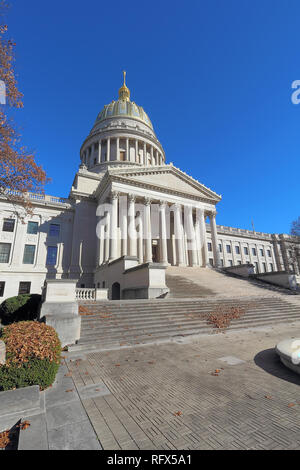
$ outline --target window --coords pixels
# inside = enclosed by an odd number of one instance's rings
[[[221,263],[222,268],[224,265],[223,259],[221,259],[220,261]]]
[[[13,219],[4,218],[3,225],[3,226],[2,230],[6,232],[13,232],[14,230],[15,220]]]
[[[27,294],[31,293],[30,292],[31,284],[31,282],[20,282],[19,285],[19,290],[18,295]]]
[[[11,244],[9,243],[0,243],[0,263],[8,263],[9,261],[10,256]]]
[[[58,237],[60,233],[60,225],[58,224],[50,224],[49,235],[50,236],[54,237]]]
[[[266,272],[267,272],[266,265],[267,264],[263,262],[262,264],[263,266],[263,271]]]
[[[50,265],[53,266],[56,264],[57,254],[57,247],[55,246],[48,246],[47,253],[46,265]]]
[[[5,282],[4,281],[0,281],[0,297],[3,297],[4,293],[5,286]]]
[[[239,265],[241,265],[242,264],[240,260],[236,263]]]
[[[94,165],[96,165],[97,160],[98,159],[94,158]]]
[[[209,241],[208,244],[208,251],[212,251],[212,245]]]
[[[247,255],[249,254],[248,249],[247,247],[244,247],[244,254]]]
[[[233,266],[233,261],[232,260],[228,260],[229,266]]]
[[[252,253],[255,257],[257,255],[256,250],[255,248],[252,248]]]
[[[270,271],[274,271],[274,268],[272,263],[269,264],[270,268]]]
[[[214,264],[213,260],[211,257],[209,260],[209,263],[212,267]]]
[[[240,250],[239,246],[235,246],[235,250],[236,254],[240,255],[238,254],[240,254]]]
[[[264,256],[264,254],[263,249],[260,249],[260,255],[263,256]]]
[[[269,250],[267,250],[267,253],[268,257],[271,257],[271,251]]]
[[[37,234],[38,228],[38,222],[29,221],[27,227],[27,234]]]
[[[226,245],[226,249],[227,253],[231,253],[231,246],[230,245]]]
[[[258,273],[259,273],[259,269],[258,262],[256,262],[254,263],[255,267],[255,272]]]
[[[222,246],[223,245],[219,244],[219,252],[222,252]]]
[[[35,245],[25,245],[23,259],[23,264],[33,264],[34,262],[35,249]]]

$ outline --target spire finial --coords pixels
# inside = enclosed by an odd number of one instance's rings
[[[126,83],[126,71],[123,71],[123,81],[124,79],[123,85],[119,90],[119,100],[131,101],[130,100],[130,90],[127,88]]]

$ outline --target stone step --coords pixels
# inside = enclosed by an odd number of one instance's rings
[[[146,346],[149,344],[162,344],[174,341],[175,340],[179,342],[186,337],[193,337],[193,334],[178,334],[176,331],[174,335],[169,333],[160,337],[151,336],[140,341],[132,340],[127,340],[123,342],[127,344],[119,345],[124,341],[114,340],[103,340],[95,339],[94,341],[86,343],[79,343],[68,348],[70,353],[77,353],[81,351],[89,352],[105,351],[119,349],[125,349],[129,347],[135,347]],[[227,329],[237,331],[247,328],[256,328],[269,327],[271,323],[262,321],[257,325],[246,325],[240,324],[236,325],[232,325]],[[194,335],[199,336],[211,333],[217,333],[221,330],[216,329],[206,330],[202,329]],[[277,324],[284,323],[293,323],[285,318],[276,322]]]
[[[167,318],[168,319],[183,317],[183,319],[186,315],[207,314],[211,313],[215,310],[199,309],[189,309],[185,310],[181,310],[176,312],[172,310],[171,312],[149,312],[141,314],[141,312],[137,311],[133,313],[114,313],[109,316],[102,318],[99,314],[84,316],[82,316],[82,326],[99,322],[105,323],[111,321],[116,321],[116,320],[124,322],[131,321],[146,321],[151,318],[156,319],[156,318],[161,319]],[[300,308],[290,305],[278,307],[274,306],[269,307],[261,306],[258,308],[253,308],[246,311],[245,315],[257,313],[262,314],[271,312],[272,313],[280,312],[285,311],[292,313],[300,313]]]
[[[120,326],[125,326],[129,323],[140,324],[147,324],[148,322],[159,321],[159,322],[187,320],[193,318],[205,319],[212,311],[189,311],[187,312],[181,312],[176,314],[172,313],[142,315],[137,314],[133,315],[112,315],[111,317],[103,318],[98,316],[94,316],[91,318],[86,317],[82,319],[82,330],[93,328],[101,325],[102,327],[115,325],[117,321]],[[273,309],[274,308],[249,310],[242,317],[251,316],[276,315],[280,313],[292,314],[300,316],[300,310],[296,308],[291,308],[288,307],[277,310]]]
[[[298,307],[294,304],[292,304],[285,302],[280,302],[258,302],[238,303],[224,304],[226,303],[212,304],[192,304],[171,305],[161,306],[161,305],[145,307],[137,307],[139,306],[131,307],[121,307],[108,310],[98,309],[100,308],[87,307],[87,309],[90,313],[97,314],[109,314],[113,313],[134,312],[138,311],[142,313],[153,312],[175,311],[179,311],[183,309],[198,310],[210,310],[218,308],[222,306],[227,307],[239,307],[246,308],[252,304],[258,307],[263,306],[267,306],[276,308],[280,308],[282,306],[293,305],[294,307]],[[85,317],[84,313],[82,316]],[[300,304],[298,308],[300,309]]]
[[[206,321],[202,321],[200,322],[187,322],[187,324],[179,325],[174,324],[162,326],[155,325],[147,329],[143,328],[132,328],[129,330],[112,329],[112,331],[108,334],[104,331],[98,334],[95,330],[88,334],[82,335],[79,342],[82,343],[97,339],[101,339],[105,340],[107,337],[126,341],[125,338],[140,338],[144,336],[146,337],[152,335],[157,337],[166,332],[171,335],[175,332],[179,335],[186,334],[196,334],[197,329],[197,335],[200,331],[216,329]],[[282,315],[269,318],[242,318],[232,320],[230,325],[244,324],[245,325],[258,325],[262,323],[274,324],[281,320],[294,321],[300,321],[300,316]]]

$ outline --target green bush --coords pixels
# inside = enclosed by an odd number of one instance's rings
[[[37,294],[24,294],[20,295],[6,299],[0,306],[0,320],[3,325],[8,325],[15,322],[21,321],[36,320],[38,317],[39,307],[41,300],[41,295]]]
[[[42,390],[48,387],[53,383],[60,364],[61,346],[57,333],[51,326],[34,321],[23,321],[5,327],[0,330],[0,339],[3,340],[6,346],[6,364],[0,367],[0,391],[8,390],[33,385],[39,385]]]

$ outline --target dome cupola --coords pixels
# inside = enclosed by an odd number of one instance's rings
[[[130,91],[127,87],[125,82],[126,80],[126,71],[123,71],[123,75],[124,81],[123,85],[119,90],[119,100],[126,101],[130,101]]]

